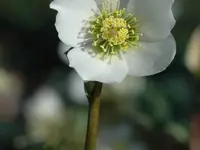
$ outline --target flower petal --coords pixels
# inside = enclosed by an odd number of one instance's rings
[[[175,0],[129,0],[128,6],[127,10],[135,15],[138,20],[139,20],[140,28],[141,32],[145,35],[142,38],[143,41],[160,41],[167,38],[169,35],[171,30],[174,26],[175,24],[175,20],[172,11],[172,5],[174,1]]]
[[[110,63],[103,61],[96,57],[92,56],[86,51],[84,51],[80,48],[76,48],[68,52],[68,58],[70,63],[70,67],[73,67],[83,79],[83,80],[90,81],[97,81],[106,83],[115,82],[121,82],[126,76],[128,72],[128,70],[126,62],[123,60],[121,60],[117,57],[112,57]],[[89,46],[88,45],[87,50],[91,50],[91,47]]]
[[[100,9],[102,9],[102,2],[104,6],[103,10],[104,9],[113,10],[119,9],[118,8],[120,4],[120,0],[95,0]]]
[[[174,58],[176,51],[176,46],[175,41],[172,35],[170,35],[167,39],[161,42],[149,43],[145,42],[141,43],[141,47],[137,49],[132,50],[130,49],[124,56],[125,60],[126,59],[128,67],[129,67],[129,74],[135,76],[143,76],[152,75],[161,72],[167,68],[167,67],[171,62]]]
[[[84,35],[84,33],[86,32],[83,32],[84,28],[86,25],[89,18],[94,15],[95,12],[93,12],[98,10],[98,9],[97,5],[95,1],[96,0],[55,0],[50,4],[50,8],[57,10],[58,12],[55,25],[59,35],[59,37],[65,44],[70,46],[73,47],[77,46],[77,44],[79,44],[85,40]],[[82,33],[83,35],[81,35],[81,31]]]

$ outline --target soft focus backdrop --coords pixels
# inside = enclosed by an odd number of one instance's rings
[[[86,129],[88,105],[83,88],[83,82],[73,69],[69,68],[63,52],[63,44],[59,40],[54,25],[56,12],[49,9],[50,0],[0,0],[0,150],[83,150]],[[176,0],[173,9],[177,23],[173,31],[173,34],[177,42],[177,54],[173,62],[166,71],[154,76],[143,78],[137,78],[127,77],[125,81],[119,84],[104,85],[101,104],[100,123],[98,142],[98,150],[196,150],[200,150],[200,52],[200,0]]]

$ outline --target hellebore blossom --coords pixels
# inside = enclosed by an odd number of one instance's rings
[[[69,66],[74,68],[83,79],[87,81],[97,81],[106,83],[115,82],[121,82],[127,75],[136,76],[144,76],[156,74],[166,69],[173,59],[176,52],[176,46],[174,38],[170,33],[175,24],[175,20],[171,8],[174,0],[95,0],[54,0],[49,7],[58,11],[55,25],[60,39],[66,46],[67,56],[69,60]]]

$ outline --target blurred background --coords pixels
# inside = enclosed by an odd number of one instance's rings
[[[86,129],[88,105],[83,88],[83,82],[73,69],[68,68],[66,58],[62,55],[63,49],[63,45],[59,40],[54,25],[56,12],[49,9],[50,0],[0,0],[0,150],[83,150]],[[98,142],[98,150],[200,150],[200,37],[200,0],[176,0],[173,9],[177,23],[173,30],[173,34],[177,42],[177,54],[175,59],[166,71],[154,76],[143,78],[139,78],[127,77],[124,82],[117,84],[112,84],[104,85],[101,103],[100,124]]]

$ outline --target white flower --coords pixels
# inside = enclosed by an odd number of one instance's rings
[[[55,25],[60,39],[66,44],[66,52],[69,48],[70,50],[67,55],[70,67],[73,67],[85,81],[98,81],[107,83],[114,82],[120,82],[125,78],[127,74],[134,76],[144,76],[156,74],[166,69],[166,67],[170,64],[174,57],[176,52],[176,46],[175,41],[170,32],[176,23],[171,8],[174,0],[95,0],[55,0],[50,4],[50,8],[57,10],[58,12]],[[124,6],[127,9],[123,9]]]
[[[44,86],[36,92],[32,98],[30,99],[26,105],[25,109],[25,113],[27,121],[27,129],[30,137],[33,141],[37,142],[42,141],[47,139],[52,129],[51,126],[63,123],[65,118],[64,112],[65,112],[63,104],[61,99],[56,91],[50,87],[46,86]]]
[[[67,78],[66,82],[65,86],[66,85],[65,89],[67,89],[68,94],[71,100],[73,100],[73,102],[75,102],[79,104],[88,105],[88,103],[87,99],[85,95],[84,86],[84,84],[80,76],[77,75],[75,71],[71,72],[70,72],[69,76]]]
[[[186,53],[185,58],[185,63],[190,72],[192,73],[198,77],[200,72],[200,26],[198,26],[194,31],[192,34],[192,35],[188,44]]]

